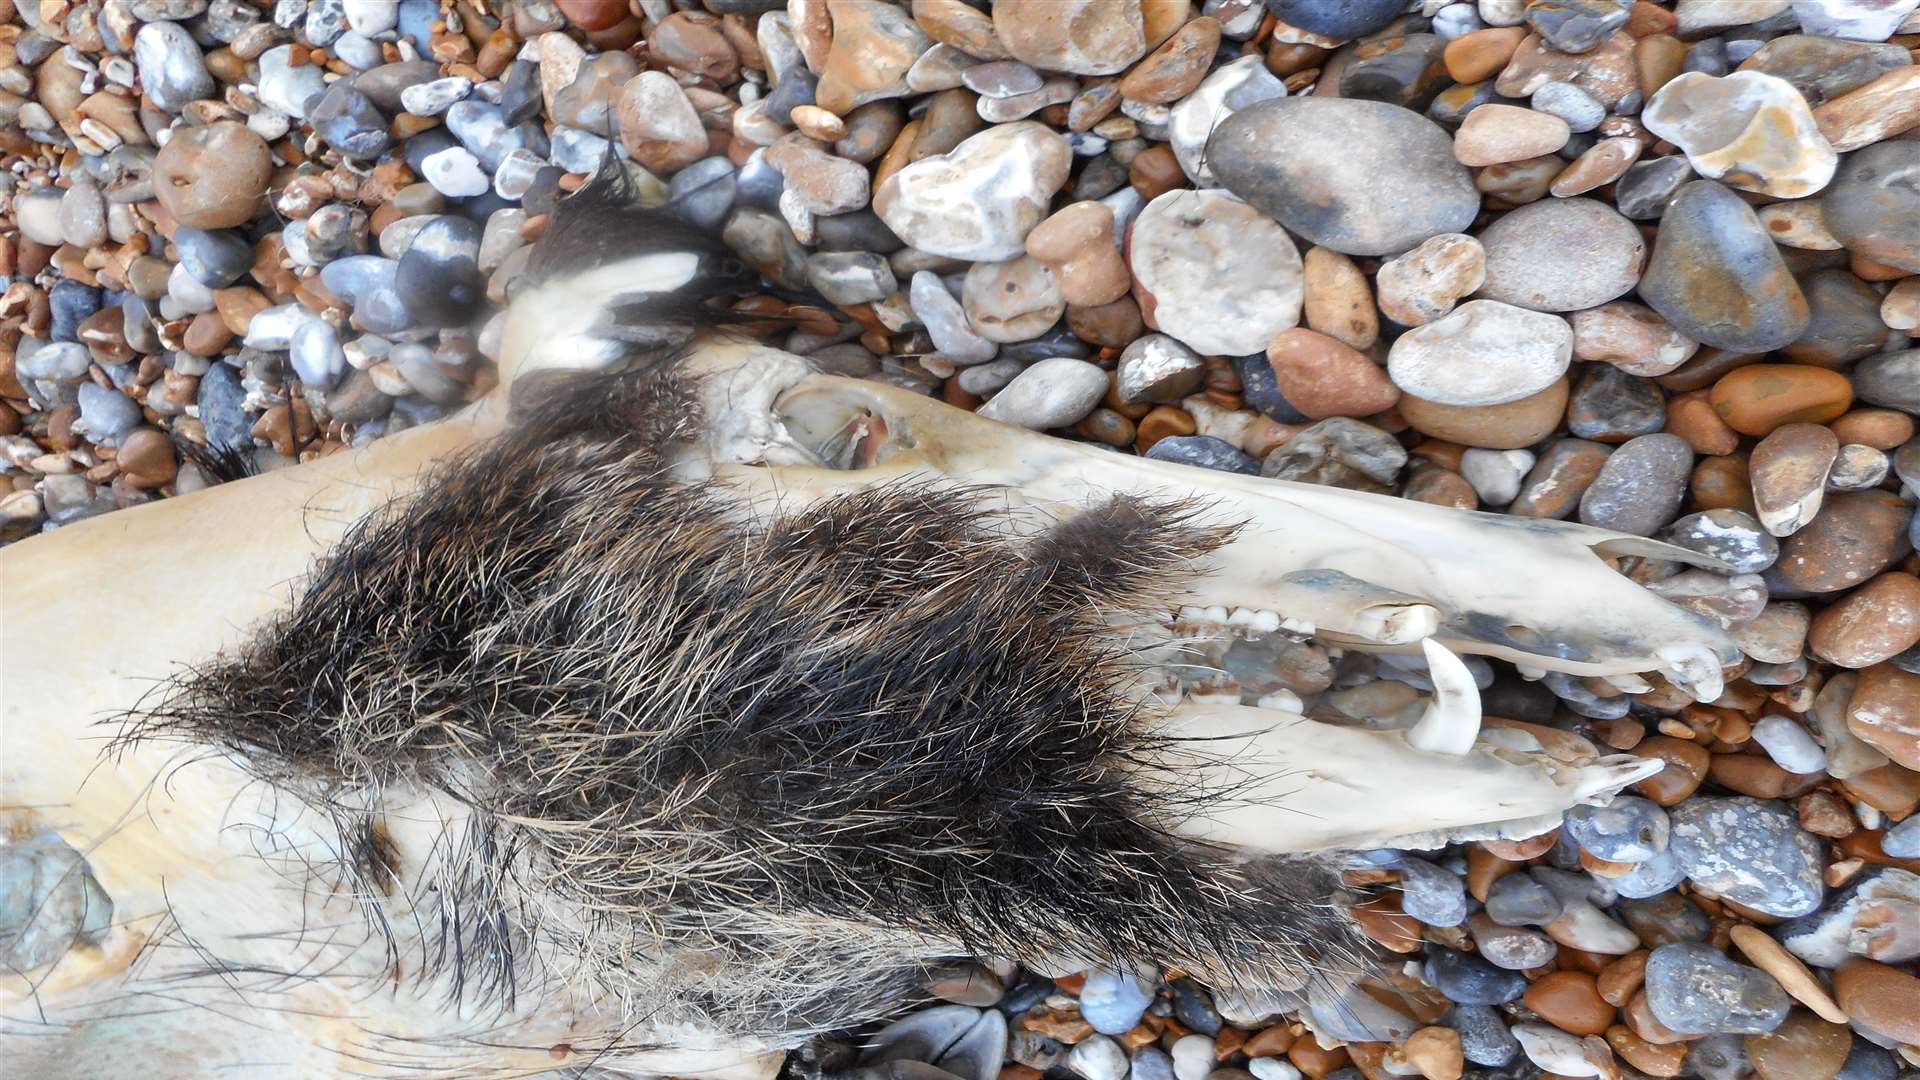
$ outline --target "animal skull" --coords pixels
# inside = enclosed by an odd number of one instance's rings
[[[615,368],[602,313],[688,285],[697,261],[655,254],[556,279],[517,297],[502,333],[500,390],[457,415],[344,454],[80,523],[2,550],[0,806],[11,842],[0,854],[0,907],[35,905],[33,966],[7,975],[0,1041],[23,1075],[210,1076],[239,1065],[255,1074],[523,1076],[591,1061],[629,1073],[766,1080],[791,1037],[747,1038],[670,1015],[635,1015],[632,1002],[591,981],[547,983],[487,1011],[464,1006],[469,967],[433,968],[435,889],[467,872],[457,838],[475,824],[471,798],[431,783],[396,783],[380,793],[383,826],[371,843],[342,823],[365,808],[283,789],[221,749],[143,740],[108,748],[102,719],[140,713],[164,679],[247,646],[251,629],[292,603],[299,582],[365,518],[432,485],[439,464],[503,437],[511,388],[555,368]],[[906,482],[971,485],[1003,509],[995,526],[1022,538],[1121,494],[1183,501],[1237,534],[1197,560],[1158,621],[1114,624],[1114,639],[1139,660],[1143,726],[1155,735],[1207,747],[1205,757],[1128,761],[1139,782],[1230,792],[1169,824],[1190,840],[1249,853],[1309,853],[1540,834],[1574,804],[1604,800],[1660,763],[1599,755],[1578,739],[1505,723],[1485,728],[1468,654],[1509,659],[1527,670],[1613,678],[1629,689],[1653,672],[1707,701],[1738,654],[1723,631],[1641,589],[1603,559],[1639,555],[1713,566],[1704,556],[1643,539],[1555,521],[1530,521],[1126,457],[997,423],[887,384],[822,374],[797,356],[708,332],[683,362],[698,391],[703,427],[670,464],[676,477],[730,499],[744,520],[762,520]],[[1295,700],[1243,701],[1239,689],[1177,674],[1216,642],[1281,635],[1394,656],[1434,687],[1420,708],[1343,724],[1303,717]],[[372,857],[394,876],[383,896],[358,887],[344,869]],[[81,667],[69,646],[83,638],[111,667]],[[928,957],[955,950],[954,941],[925,940]],[[562,922],[581,913],[550,905],[541,917]]]

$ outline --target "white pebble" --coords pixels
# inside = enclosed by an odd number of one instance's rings
[[[305,384],[323,390],[331,388],[346,366],[346,357],[334,327],[323,319],[312,319],[295,327],[289,338],[290,363]]]
[[[1752,736],[1765,750],[1774,763],[1789,772],[1799,774],[1823,773],[1827,766],[1826,754],[1807,730],[1784,715],[1768,715],[1753,725]]]
[[[1482,502],[1489,506],[1505,506],[1517,497],[1522,481],[1535,463],[1535,455],[1525,450],[1496,450],[1480,448],[1470,448],[1462,453],[1461,474],[1475,490]]]
[[[1065,357],[1052,357],[1031,365],[977,411],[977,415],[1035,430],[1045,430],[1069,426],[1085,418],[1107,392],[1109,383],[1106,371],[1086,361]]]
[[[1520,1043],[1529,1060],[1543,1070],[1567,1077],[1588,1077],[1601,1075],[1600,1069],[1588,1060],[1582,1040],[1576,1036],[1545,1024],[1516,1024],[1508,1030]]]
[[[1093,1035],[1074,1046],[1067,1059],[1068,1067],[1088,1080],[1122,1080],[1128,1073],[1129,1061],[1125,1051],[1112,1039],[1103,1035]]]
[[[395,0],[341,0],[348,24],[356,31],[367,36],[373,36],[394,28],[397,24],[399,4]]]
[[[408,113],[422,116],[439,115],[445,112],[456,102],[467,98],[474,88],[471,80],[461,76],[449,76],[408,86],[402,89],[400,97],[403,106]]]
[[[450,147],[425,157],[422,163],[422,174],[435,190],[446,196],[455,198],[478,196],[490,188],[489,180],[475,155],[461,147]]]
[[[284,350],[289,348],[294,334],[304,323],[317,320],[317,316],[297,302],[261,309],[252,316],[244,340],[246,346],[259,349]]]
[[[1217,1061],[1214,1038],[1192,1033],[1177,1040],[1171,1049],[1174,1072],[1177,1080],[1204,1080],[1216,1067]]]
[[[1301,1080],[1302,1073],[1290,1063],[1278,1057],[1260,1057],[1249,1060],[1246,1070],[1251,1073],[1259,1080]]]

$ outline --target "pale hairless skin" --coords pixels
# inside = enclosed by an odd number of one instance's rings
[[[237,1067],[271,1075],[520,1076],[584,1061],[610,1032],[672,1048],[619,1056],[622,1069],[726,1080],[765,1080],[780,1054],[692,1031],[632,1029],[595,999],[565,992],[484,1017],[447,1007],[445,985],[412,981],[365,925],[365,913],[304,870],[339,859],[340,838],[330,819],[254,782],[236,764],[159,742],[102,759],[109,718],[135,708],[161,678],[241,644],[250,626],[288,604],[296,583],[358,518],[413,489],[426,468],[500,431],[506,385],[493,396],[445,420],[321,460],[67,526],[0,550],[0,812],[16,840],[49,828],[81,852],[115,908],[111,932],[34,971],[10,975],[0,1014],[0,1048],[27,1075],[212,1076]],[[889,386],[814,374],[795,356],[736,343],[711,342],[695,351],[709,435],[680,468],[724,481],[749,505],[786,507],[906,475],[999,486],[1038,521],[1127,491],[1204,499],[1246,531],[1197,571],[1183,605],[1279,612],[1334,645],[1427,653],[1438,692],[1425,720],[1409,733],[1331,727],[1283,710],[1184,702],[1155,721],[1170,733],[1217,740],[1233,751],[1239,799],[1198,814],[1184,827],[1194,837],[1257,850],[1303,851],[1540,832],[1573,803],[1607,795],[1658,766],[1628,759],[1566,760],[1513,732],[1479,733],[1479,703],[1453,652],[1485,653],[1539,669],[1607,676],[1666,670],[1708,699],[1718,694],[1719,665],[1736,657],[1724,634],[1645,592],[1596,558],[1595,546],[1698,560],[1674,548],[1578,527],[1459,513],[1400,500],[1197,470],[1116,455],[1000,425]],[[402,878],[427,879],[442,837],[466,811],[449,797],[387,793]],[[862,415],[878,419],[862,470],[824,469],[815,450]],[[505,346],[507,383],[541,352],[510,324]],[[404,942],[405,911],[384,912]]]

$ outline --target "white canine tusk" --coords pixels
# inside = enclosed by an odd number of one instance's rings
[[[1422,717],[1405,735],[1410,746],[1426,752],[1459,756],[1471,751],[1480,729],[1481,705],[1478,689],[1472,674],[1461,659],[1431,636],[1421,642],[1434,688],[1433,696]]]

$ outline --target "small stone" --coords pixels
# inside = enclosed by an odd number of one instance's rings
[[[1126,1052],[1114,1040],[1103,1035],[1094,1035],[1073,1046],[1067,1057],[1066,1066],[1085,1080],[1121,1080],[1128,1074],[1129,1062]]]
[[[1615,185],[1615,205],[1621,214],[1635,221],[1655,220],[1661,217],[1672,198],[1683,185],[1695,177],[1685,156],[1675,155],[1639,162],[1630,166]]]
[[[1149,334],[1136,339],[1124,349],[1117,363],[1116,396],[1124,403],[1146,402],[1173,403],[1199,390],[1205,367],[1199,355],[1175,339],[1164,334]]]
[[[1571,358],[1572,331],[1564,319],[1491,300],[1473,300],[1437,321],[1410,330],[1395,341],[1389,353],[1388,372],[1399,389],[1426,401],[1459,406],[1494,405],[1516,401],[1544,390],[1565,373]]]
[[[1460,164],[1479,167],[1522,161],[1555,152],[1567,143],[1572,131],[1566,120],[1546,112],[1497,103],[1478,105],[1468,114],[1455,135],[1453,153]]]
[[[1896,497],[1884,491],[1838,493],[1829,498],[1814,520],[1787,540],[1776,568],[1783,581],[1792,586],[1813,593],[1835,592],[1862,583],[1885,569],[1896,557],[1913,512]]]
[[[1191,1034],[1179,1038],[1170,1049],[1173,1074],[1179,1080],[1205,1080],[1216,1064],[1214,1039],[1205,1035]]]
[[[1030,366],[977,411],[977,415],[1036,430],[1054,429],[1071,426],[1091,412],[1108,390],[1108,375],[1094,364],[1065,357],[1053,357]]]
[[[1849,272],[1838,268],[1814,271],[1799,280],[1811,310],[1811,321],[1801,336],[1781,350],[1794,361],[1835,369],[1882,351],[1891,333],[1880,317],[1881,296],[1873,287]]]
[[[1203,468],[1253,475],[1260,474],[1261,461],[1239,450],[1231,444],[1218,438],[1202,435],[1173,435],[1156,439],[1143,456],[1149,459],[1191,465]]]
[[[1734,573],[1747,574],[1760,572],[1773,564],[1778,557],[1779,545],[1754,518],[1738,510],[1720,508],[1687,515],[1674,522],[1661,536],[1663,540],[1727,562]]]
[[[903,8],[877,0],[833,0],[826,6],[831,13],[833,33],[815,94],[818,106],[843,116],[858,106],[880,99],[904,96],[909,90],[905,77],[915,61],[933,44]]]
[[[1499,925],[1482,926],[1476,923],[1472,931],[1476,951],[1491,964],[1504,970],[1523,971],[1539,967],[1551,962],[1558,952],[1559,946],[1547,935],[1538,931]]]
[[[1580,520],[1584,523],[1640,536],[1649,536],[1670,521],[1684,498],[1693,452],[1679,437],[1663,433],[1645,435],[1628,441],[1609,457],[1592,484],[1580,498]]]
[[[1152,989],[1132,974],[1101,970],[1089,973],[1079,996],[1081,1014],[1098,1032],[1108,1035],[1122,1035],[1137,1025],[1154,998]]]
[[[1034,67],[1080,75],[1105,75],[1120,72],[1142,57],[1148,48],[1139,0],[1103,3],[1098,0],[1013,0],[992,7],[994,33],[1009,55]]]
[[[1312,247],[1303,256],[1304,319],[1308,327],[1362,351],[1369,348],[1377,341],[1378,323],[1374,297],[1366,278],[1348,256],[1323,247]]]
[[[1023,254],[1026,234],[1045,216],[1050,196],[1065,183],[1072,156],[1065,139],[1038,122],[1022,121],[993,127],[965,139],[954,151],[911,163],[883,181],[873,194],[873,209],[901,239],[921,250],[958,259],[998,261]]]
[[[1645,799],[1621,795],[1605,807],[1577,806],[1566,813],[1563,826],[1568,835],[1586,851],[1594,856],[1611,862],[1628,863],[1645,862],[1664,852],[1668,846],[1670,826],[1667,814],[1657,805]]]
[[[400,259],[395,274],[395,291],[408,314],[426,326],[454,326],[466,322],[484,298],[484,282],[476,266],[481,233],[480,227],[469,219],[445,215],[432,218],[417,234]]]
[[[1524,17],[1527,24],[1554,48],[1565,53],[1583,53],[1597,47],[1627,23],[1631,5],[1620,0],[1537,0],[1527,5]]]
[[[110,446],[115,445],[143,421],[140,406],[118,391],[105,388],[91,382],[84,382],[78,388],[79,418],[92,440]]]
[[[1573,330],[1573,355],[1576,359],[1610,364],[1629,374],[1648,377],[1663,375],[1680,366],[1698,350],[1699,344],[1676,329],[1652,309],[1633,301],[1617,300],[1587,310],[1575,312],[1568,317]]]
[[[1911,0],[1794,0],[1792,6],[1794,15],[1805,34],[1873,42],[1884,41],[1898,31],[1904,21],[1918,6]]]
[[[1458,926],[1467,917],[1467,902],[1464,884],[1458,875],[1426,861],[1408,857],[1400,860],[1402,908],[1407,914],[1430,926]]]
[[[1653,252],[1639,286],[1640,297],[1681,332],[1700,342],[1739,353],[1766,352],[1786,344],[1803,334],[1811,315],[1805,298],[1751,207],[1716,182],[1701,180],[1684,185],[1665,210]]]
[[[176,129],[173,138],[156,154],[153,167],[156,199],[179,224],[198,229],[230,228],[250,222],[264,195],[273,168],[265,141],[241,124],[225,120],[201,126],[187,126]]]
[[[1519,1043],[1510,1033],[1507,1025],[1499,1012],[1490,1006],[1458,1005],[1449,1013],[1448,1022],[1460,1034],[1463,1056],[1474,1064],[1492,1068],[1504,1068],[1522,1052]]]
[[[222,288],[233,283],[248,272],[253,260],[252,248],[244,236],[232,230],[203,230],[183,227],[175,230],[174,241],[181,267],[197,281],[210,288]]]
[[[1804,728],[1783,716],[1766,716],[1756,723],[1753,730],[1754,740],[1767,750],[1769,757],[1778,765],[1789,772],[1804,775],[1824,772],[1827,764],[1826,755]]]
[[[1313,424],[1270,453],[1263,462],[1261,475],[1273,478],[1377,492],[1387,492],[1407,459],[1407,451],[1385,431],[1349,418],[1334,417]]]
[[[1035,258],[1024,256],[1003,262],[976,262],[966,276],[962,294],[962,304],[973,330],[988,341],[1007,343],[1028,340],[1042,335],[1057,322],[1065,309],[1065,302],[1054,284],[1050,270]]]
[[[1891,461],[1885,453],[1875,448],[1855,444],[1842,446],[1827,480],[1830,489],[1838,491],[1864,490],[1876,487],[1885,480],[1891,468]]]
[[[1261,351],[1278,332],[1298,324],[1303,297],[1303,264],[1286,233],[1258,211],[1225,192],[1180,190],[1157,197],[1137,217],[1129,234],[1128,255],[1143,313],[1149,323],[1204,355],[1241,355]]]
[[[330,389],[347,368],[347,360],[336,332],[332,325],[320,319],[300,323],[291,334],[289,343],[290,361],[295,372],[305,384],[321,390]]]
[[[1920,122],[1920,65],[1910,65],[1888,72],[1872,82],[1817,107],[1814,111],[1815,121],[1835,151],[1843,153],[1876,143],[1909,130]]]
[[[1578,1035],[1599,1035],[1612,1026],[1616,1016],[1616,1009],[1600,997],[1594,976],[1580,971],[1561,970],[1542,976],[1529,986],[1524,996],[1525,1005],[1539,1016],[1563,1031]]]
[[[1134,66],[1120,82],[1120,91],[1126,98],[1154,104],[1171,104],[1194,90],[1205,76],[1213,60],[1221,38],[1220,21],[1209,16],[1200,16],[1185,23],[1150,55]]]
[[[1698,798],[1686,802],[1672,810],[1672,845],[1691,881],[1717,895],[1770,915],[1785,917],[1803,915],[1818,908],[1824,892],[1820,843],[1800,827],[1794,814],[1782,804],[1750,798]]]
[[[1844,414],[1853,401],[1853,388],[1842,375],[1812,366],[1776,364],[1751,364],[1733,370],[1716,382],[1710,394],[1715,411],[1734,429],[1748,435],[1763,436],[1784,425],[1796,423],[1823,424]]]
[[[1025,243],[1027,253],[1049,266],[1063,298],[1069,305],[1092,307],[1113,303],[1128,293],[1131,285],[1130,273],[1113,240],[1114,211],[1095,200],[1076,202],[1050,216],[1028,234]]]
[[[1423,111],[1450,82],[1444,71],[1442,56],[1446,42],[1435,34],[1414,33],[1384,36],[1358,44],[1340,71],[1339,94],[1341,99],[1378,101]]]
[[[134,58],[138,66],[141,88],[155,106],[168,112],[178,113],[191,101],[212,97],[216,88],[214,79],[207,70],[201,50],[187,29],[174,21],[153,21],[141,26],[134,40]]]
[[[406,86],[400,92],[400,100],[404,109],[410,114],[424,116],[434,116],[441,115],[456,102],[464,99],[471,93],[473,84],[469,79],[459,76],[449,76]]]
[[[1382,103],[1319,97],[1270,99],[1248,106],[1221,123],[1207,143],[1207,159],[1221,184],[1311,242],[1346,254],[1381,255],[1405,251],[1430,236],[1466,229],[1479,209],[1479,196],[1467,171],[1453,157],[1451,139],[1436,124],[1408,110]]]
[[[1277,334],[1265,352],[1278,388],[1289,404],[1301,414],[1315,420],[1336,416],[1362,417],[1384,412],[1398,401],[1400,393],[1383,370],[1365,355],[1332,338],[1304,328],[1292,328]]]
[[[1645,988],[1648,1006],[1661,1024],[1680,1034],[1763,1034],[1777,1028],[1785,1018],[1793,1002],[1777,982],[1760,970],[1736,963],[1708,944],[1684,942],[1658,946],[1647,959]]]
[[[1459,301],[1479,289],[1485,279],[1486,253],[1480,241],[1464,234],[1445,233],[1429,238],[1411,250],[1384,262],[1376,275],[1379,309],[1404,327],[1425,325],[1449,313]]]
[[[1780,198],[1799,198],[1819,192],[1833,178],[1838,159],[1818,127],[1804,97],[1787,81],[1758,71],[1738,71],[1719,78],[1694,70],[1669,81],[1649,102],[1641,118],[1649,131],[1682,147],[1696,172],[1741,188]]]
[[[1564,912],[1564,904],[1553,891],[1529,875],[1514,873],[1499,877],[1490,888],[1486,899],[1485,912],[1494,922],[1506,926],[1543,925],[1558,918]]]
[[[1849,375],[1855,392],[1864,401],[1913,414],[1920,413],[1920,348],[1876,355],[1858,363]]]
[[[1813,423],[1791,423],[1780,426],[1761,440],[1750,455],[1749,467],[1756,510],[1762,525],[1774,536],[1790,536],[1811,522],[1822,506],[1828,476],[1839,452],[1839,441],[1829,428]]]
[[[866,207],[869,195],[869,179],[866,169],[857,163],[831,155],[820,142],[794,132],[782,137],[766,150],[765,160],[781,172],[786,181],[785,189],[810,213],[828,215],[850,212]]]
[[[1208,147],[1213,134],[1227,118],[1259,102],[1282,98],[1287,94],[1285,83],[1268,71],[1258,56],[1247,56],[1223,65],[1208,75],[1194,92],[1188,95],[1171,109],[1166,126],[1166,136],[1182,173],[1199,187],[1210,188],[1219,186]]]
[[[923,270],[914,274],[909,289],[909,301],[916,315],[927,329],[936,349],[953,363],[961,364],[985,363],[996,355],[996,346],[974,332],[959,301],[955,299],[936,273]]]
[[[1491,450],[1473,447],[1462,452],[1460,473],[1474,489],[1480,501],[1491,507],[1505,507],[1518,496],[1521,482],[1535,463],[1535,455],[1525,450]]]
[[[388,119],[372,100],[354,88],[350,80],[343,79],[332,84],[311,107],[307,118],[313,129],[327,144],[347,157],[361,159],[376,158],[392,144]]]
[[[1401,415],[1412,427],[1426,435],[1468,446],[1496,449],[1515,449],[1534,445],[1549,436],[1560,425],[1566,409],[1569,391],[1569,381],[1563,377],[1537,393],[1503,405],[1485,406],[1457,406],[1437,403],[1404,394],[1397,405]]]
[[[1548,82],[1534,92],[1529,102],[1533,110],[1558,117],[1566,123],[1572,133],[1586,133],[1598,128],[1609,114],[1607,108],[1595,99],[1585,90],[1574,84],[1565,82]]]
[[[1499,1005],[1519,998],[1527,987],[1527,980],[1521,974],[1496,968],[1478,956],[1437,945],[1429,946],[1423,976],[1427,982],[1456,1004],[1469,1005]]]
[[[487,191],[491,185],[487,176],[481,169],[477,158],[463,147],[454,146],[430,155],[423,162],[422,175],[435,190],[451,198],[465,198],[479,195]]]
[[[635,161],[656,174],[673,174],[706,156],[709,145],[705,127],[685,92],[672,77],[661,71],[640,72],[621,87],[615,108],[621,142]],[[846,210],[865,204],[866,195],[865,173],[850,163],[843,163],[860,172],[858,202]],[[814,145],[802,135],[789,137],[809,146]],[[820,210],[822,214],[839,210]]]
[[[1581,198],[1545,200],[1509,212],[1485,229],[1480,239],[1485,248],[1485,279],[1480,296],[1539,311],[1570,311],[1598,306],[1634,289],[1646,260],[1645,243],[1632,223],[1601,202]]]
[[[1920,675],[1903,670],[1891,663],[1876,664],[1862,671],[1853,696],[1846,706],[1848,731],[1855,737],[1886,756],[1903,768],[1920,772]]]
[[[832,303],[845,306],[882,301],[899,290],[897,281],[884,256],[870,252],[820,252],[808,257],[807,274],[809,283]]]
[[[1574,389],[1568,411],[1568,429],[1575,436],[1606,442],[1623,442],[1635,436],[1661,431],[1665,424],[1665,398],[1660,388],[1650,380],[1630,375],[1614,367],[1595,365],[1584,370]]]
[[[1406,5],[1394,0],[1266,0],[1267,9],[1287,24],[1309,33],[1336,39],[1356,38],[1384,28],[1395,18],[1404,13]]]
[[[140,428],[130,433],[122,440],[116,460],[122,474],[139,489],[150,489],[160,487],[173,481],[178,471],[178,459],[170,438],[164,433],[152,428]]]
[[[1850,154],[1821,201],[1827,227],[1854,255],[1912,273],[1920,273],[1920,175],[1920,143],[1899,138],[1869,146]]]
[[[1834,973],[1834,991],[1840,1005],[1855,1022],[1875,1032],[1903,1043],[1920,1044],[1920,1013],[1913,1007],[1920,999],[1920,979],[1897,968],[1862,958],[1854,958],[1841,965]]]

